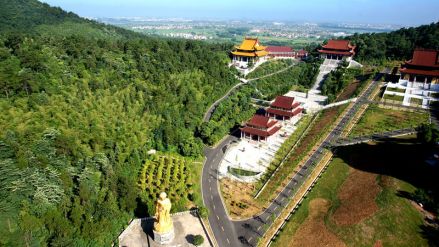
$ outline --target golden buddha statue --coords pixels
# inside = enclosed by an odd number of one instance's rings
[[[172,230],[173,226],[172,220],[170,214],[171,206],[171,202],[169,198],[167,198],[167,194],[165,192],[161,192],[159,196],[159,198],[156,203],[155,211],[155,215],[156,221],[154,224],[154,231],[158,232],[159,233],[164,233],[168,232]]]

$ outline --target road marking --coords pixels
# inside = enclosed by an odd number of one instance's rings
[[[274,211],[276,210],[278,206],[275,206]]]
[[[213,208],[215,211],[215,207],[216,208],[214,204],[213,203]]]
[[[265,221],[266,219],[267,221],[270,216],[269,215],[265,218]]]
[[[257,229],[259,231],[261,227],[260,225]]]
[[[227,241],[230,246],[230,242],[228,238],[226,238]]]
[[[222,225],[221,228],[224,233],[224,229]]]
[[[210,196],[212,201],[213,201],[213,196],[212,195]]]
[[[217,214],[216,216],[219,221],[219,216]]]
[[[210,188],[209,188],[211,192],[212,190],[211,186]]]
[[[248,239],[249,243],[252,239],[252,237],[251,237]]]

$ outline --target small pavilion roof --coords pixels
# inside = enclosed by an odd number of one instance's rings
[[[247,126],[242,128],[241,129],[242,132],[254,135],[257,135],[262,137],[266,137],[270,136],[274,134],[281,129],[281,126],[276,126],[274,127],[270,130],[269,131],[257,129],[250,127]]]
[[[308,52],[303,49],[300,50],[296,52],[298,53],[296,54],[301,55],[306,55],[307,53]]]
[[[271,103],[271,107],[281,108],[283,109],[290,110],[294,108],[294,97],[284,96],[277,96],[273,103]]]
[[[280,116],[291,117],[292,117],[300,113],[303,109],[301,107],[297,107],[292,111],[288,111],[272,108],[268,108],[267,107],[266,112]]]
[[[255,115],[247,122],[247,126],[252,126],[264,128],[269,128],[276,124],[278,122],[275,120],[271,119],[268,117],[260,115]]]

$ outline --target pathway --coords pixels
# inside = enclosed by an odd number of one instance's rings
[[[283,72],[295,66],[297,64],[294,64],[275,72],[256,78],[247,79],[243,78],[236,78],[240,80],[240,83],[237,84],[227,91],[226,94],[216,101],[208,108],[203,117],[203,122],[208,122],[216,108],[219,104],[221,102],[228,97],[229,97],[232,92],[236,89],[250,82],[252,82],[278,74]]]
[[[362,136],[341,138],[334,141],[331,145],[333,147],[348,146],[353,145],[370,142],[371,141],[375,141],[384,140],[389,138],[407,135],[416,134],[417,130],[414,128],[406,128],[404,129],[399,129],[380,133]]]

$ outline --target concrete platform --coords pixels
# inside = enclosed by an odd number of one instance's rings
[[[200,218],[193,212],[184,212],[172,215],[174,226],[175,237],[171,243],[163,245],[156,243],[153,239],[153,227],[154,219],[152,218],[134,219],[126,229],[122,233],[119,237],[119,247],[186,247],[192,247],[193,236],[198,235],[202,235],[204,239],[203,247],[208,247],[213,246],[203,225]]]

